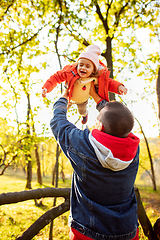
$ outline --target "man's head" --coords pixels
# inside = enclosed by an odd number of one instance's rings
[[[134,125],[134,118],[132,114],[128,108],[123,104],[119,102],[115,101],[111,101],[111,102],[106,103],[105,107],[101,110],[99,115],[98,115],[97,119],[102,125],[102,131],[103,131],[108,134],[118,137],[127,137],[127,136],[131,131]]]

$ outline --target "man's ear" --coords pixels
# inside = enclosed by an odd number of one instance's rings
[[[100,131],[104,131],[104,127],[101,122],[97,120],[95,125],[96,126],[94,127]]]
[[[102,127],[101,131],[105,132],[104,131],[104,125],[102,125]]]

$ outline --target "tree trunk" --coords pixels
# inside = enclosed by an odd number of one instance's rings
[[[56,174],[55,187],[58,188],[58,184],[59,172],[59,160],[60,152],[60,148],[58,144],[57,143],[56,157]]]
[[[142,203],[140,195],[138,188],[135,188],[135,192],[137,200],[138,208],[138,218],[141,225],[143,229],[143,231],[145,235],[146,236],[147,236],[149,240],[154,240],[154,234],[152,226],[150,220],[148,218]]]
[[[151,169],[151,178],[153,186],[153,190],[156,191],[157,190],[156,186],[156,182],[154,169],[153,162],[149,146],[148,141],[143,130],[141,125],[137,118],[135,118],[139,125],[145,141],[148,153],[150,163]]]
[[[56,179],[55,180],[55,187],[58,188],[58,183],[59,169],[59,158],[60,154],[61,150],[60,152],[60,148],[57,142],[56,157],[55,172]],[[53,236],[53,219],[50,224],[49,239],[50,240],[52,240]],[[56,196],[53,201],[53,207],[57,206],[56,205]],[[53,178],[52,181],[53,183]]]
[[[55,181],[56,169],[56,162],[53,167],[52,174],[52,185],[54,186]]]
[[[159,111],[158,115],[160,120],[160,66],[159,68],[158,75],[156,85],[157,98],[158,102],[158,113]]]
[[[113,68],[112,53],[112,39],[109,37],[107,37],[106,41],[107,49],[106,47],[106,52],[103,54],[101,54],[105,57],[107,64],[108,69],[110,72],[110,78],[114,79],[113,78]],[[110,101],[115,100],[115,94],[111,92],[109,92],[109,97]]]
[[[32,164],[31,160],[28,160],[27,167],[27,178],[26,189],[32,189],[31,185],[32,179]],[[31,156],[26,156],[26,158],[30,157]]]
[[[38,147],[36,143],[35,145],[35,153],[37,165],[37,180],[40,185],[42,185],[42,180],[41,167],[39,155],[38,151]]]
[[[61,171],[60,174],[61,172],[62,181],[65,182],[65,175],[63,169],[63,167],[62,167]]]
[[[154,226],[154,240],[160,240],[160,218],[158,218],[155,223]]]
[[[27,189],[31,189],[32,187],[31,188],[32,174],[32,164],[31,160],[28,159],[31,159],[30,149],[29,143],[26,142],[26,147],[28,148],[28,152],[29,153],[25,154],[25,158],[27,163],[27,180],[26,187]],[[22,84],[24,88],[27,98],[28,105],[27,106],[27,119],[26,123],[27,129],[27,135],[30,136],[31,136],[30,131],[30,127],[29,123],[31,110],[30,97],[29,93],[27,92],[24,84]]]

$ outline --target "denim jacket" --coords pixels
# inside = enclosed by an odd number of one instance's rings
[[[88,237],[97,240],[131,240],[136,234],[138,225],[137,208],[137,204],[134,189],[134,183],[138,169],[139,159],[139,139],[133,134],[126,138],[120,138],[109,135],[95,129],[91,132],[87,128],[83,131],[79,129],[73,124],[68,121],[66,116],[68,100],[64,98],[60,98],[53,106],[53,118],[50,123],[51,128],[54,136],[64,153],[70,161],[74,170],[73,174],[71,192],[71,203],[69,225]]]

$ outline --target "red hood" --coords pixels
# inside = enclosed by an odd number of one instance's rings
[[[93,129],[92,132],[92,136],[100,143],[104,146],[111,150],[112,153],[115,158],[118,158],[124,161],[129,161],[135,157],[140,140],[138,137],[131,133],[125,138],[121,138],[113,136],[110,135],[96,129]]]

